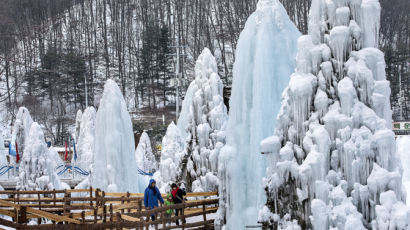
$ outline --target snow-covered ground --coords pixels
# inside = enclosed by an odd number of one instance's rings
[[[400,136],[396,138],[397,145],[397,149],[403,168],[403,173],[402,182],[404,187],[405,187],[407,194],[406,203],[407,201],[407,206],[410,206],[410,136]]]

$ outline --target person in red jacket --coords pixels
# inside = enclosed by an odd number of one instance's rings
[[[186,193],[185,189],[180,189],[174,182],[171,186],[171,192],[173,199],[173,200],[175,204],[179,204],[184,202],[184,197],[182,196],[186,195]],[[183,209],[176,209],[175,211],[175,215],[178,216],[179,214],[183,215]],[[177,218],[176,223],[176,225],[179,225],[179,221]],[[185,219],[182,220],[183,224],[185,223]]]

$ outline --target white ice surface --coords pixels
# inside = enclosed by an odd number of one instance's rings
[[[285,10],[278,0],[260,0],[255,11],[248,19],[239,39],[236,51],[236,58],[233,71],[232,95],[230,101],[229,119],[226,133],[227,139],[227,144],[222,150],[219,159],[219,176],[222,181],[219,188],[221,198],[219,214],[223,215],[226,207],[226,218],[227,222],[226,229],[232,230],[237,229],[244,229],[246,225],[257,225],[258,210],[266,203],[266,196],[261,181],[266,174],[267,160],[262,156],[259,144],[265,138],[271,135],[275,127],[275,118],[280,108],[280,102],[282,93],[289,81],[289,77],[295,67],[295,59],[297,47],[297,39],[300,34],[287,15]]]
[[[108,192],[127,192],[141,192],[147,186],[141,182],[140,175],[137,174],[137,168],[135,156],[134,141],[134,135],[132,129],[132,123],[123,96],[119,87],[113,80],[109,79],[105,84],[103,95],[101,99],[99,108],[96,116],[94,144],[93,165],[90,178],[91,184],[94,188],[99,188]]]

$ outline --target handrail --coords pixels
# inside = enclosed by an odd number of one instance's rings
[[[21,229],[54,229],[56,223],[62,223],[58,229],[70,229],[69,224],[75,224],[75,229],[86,229],[125,228],[146,227],[149,225],[155,225],[157,229],[167,229],[199,227],[205,227],[213,224],[213,220],[206,217],[207,214],[215,213],[218,209],[219,199],[206,199],[202,197],[213,197],[218,195],[218,192],[196,193],[188,193],[186,197],[199,197],[199,200],[189,200],[182,203],[168,206],[163,206],[152,209],[146,209],[143,205],[141,193],[107,193],[91,188],[90,189],[74,190],[29,191],[0,191],[4,194],[14,195],[14,198],[0,199],[0,214],[12,217],[14,222],[8,221],[0,217],[0,225]],[[203,216],[203,221],[199,221],[192,223],[183,223],[178,227],[164,225],[169,221],[184,220],[196,216]],[[165,212],[170,209],[183,209],[182,215],[170,217],[165,216]],[[90,194],[85,197],[72,197],[71,194],[88,192]],[[25,224],[31,219],[38,219],[38,225],[30,226]],[[55,224],[41,224],[41,218],[51,220]],[[149,220],[151,215],[157,215],[157,220],[153,221]],[[58,193],[63,193],[64,197],[57,198]],[[52,194],[53,197],[42,197],[47,194]],[[28,194],[31,197],[23,197]]]

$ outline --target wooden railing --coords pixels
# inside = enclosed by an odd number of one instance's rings
[[[154,209],[148,210],[143,206],[143,194],[137,193],[105,193],[104,191],[91,189],[83,190],[63,190],[41,191],[0,191],[0,196],[7,196],[8,198],[0,199],[0,214],[9,218],[0,218],[0,225],[18,229],[121,229],[125,228],[144,229],[149,229],[150,225],[155,226],[155,229],[188,229],[192,228],[213,229],[213,219],[207,216],[217,211],[218,207],[217,192],[197,193],[189,193],[185,196],[190,199],[181,204],[159,207]],[[183,215],[167,217],[165,214],[168,209],[181,209]],[[182,224],[178,226],[166,224],[170,222],[176,222],[177,220]],[[152,215],[157,216],[155,221],[150,220]],[[194,217],[196,217],[194,221],[186,221]],[[33,222],[32,219],[37,220],[35,225]],[[163,193],[163,197],[167,196]]]

